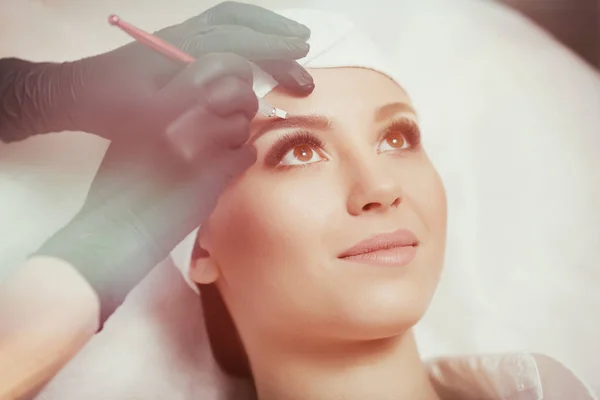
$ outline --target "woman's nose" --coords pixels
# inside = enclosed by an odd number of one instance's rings
[[[352,215],[359,215],[365,213],[370,213],[385,212],[392,208],[397,208],[402,201],[402,190],[398,176],[388,169],[378,165],[365,163],[359,167],[355,165],[353,169],[351,181],[352,183],[350,195],[348,199],[348,212]]]

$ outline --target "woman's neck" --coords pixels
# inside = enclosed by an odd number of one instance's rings
[[[412,333],[408,331],[405,335],[383,340],[348,344],[332,351],[329,346],[327,352],[311,351],[299,346],[293,349],[277,349],[272,346],[253,349],[252,367],[259,400],[327,400],[334,399],[357,400],[367,399],[390,400],[408,399],[415,400],[439,400],[431,384],[418,352]]]

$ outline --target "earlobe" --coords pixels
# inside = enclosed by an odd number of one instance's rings
[[[219,272],[217,266],[214,260],[206,250],[202,249],[199,251],[195,251],[195,255],[190,263],[189,277],[195,282],[199,284],[212,284],[219,278]]]

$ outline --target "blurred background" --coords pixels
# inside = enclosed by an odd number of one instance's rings
[[[516,9],[524,15],[553,34],[555,38],[570,48],[590,64],[600,70],[600,0],[491,0],[504,3]]]

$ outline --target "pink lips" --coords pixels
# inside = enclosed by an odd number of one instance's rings
[[[401,229],[391,233],[378,235],[362,241],[353,246],[342,253],[337,257],[345,260],[377,265],[404,266],[411,262],[414,258],[416,254],[416,249],[419,243],[414,233],[405,229]]]

